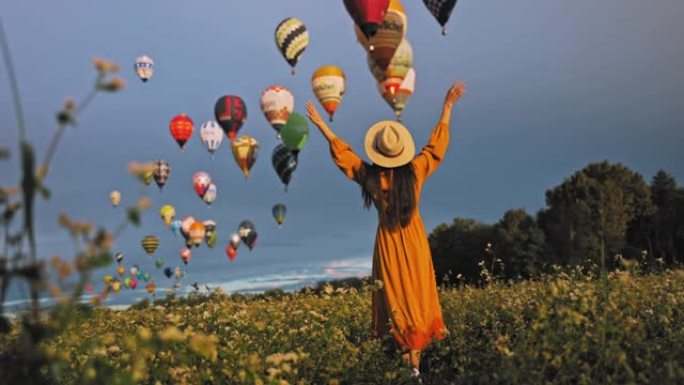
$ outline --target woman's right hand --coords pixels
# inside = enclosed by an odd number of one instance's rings
[[[318,127],[321,128],[326,125],[325,121],[323,119],[320,115],[312,101],[308,101],[307,104],[307,115],[311,122]]]
[[[323,118],[321,117],[312,101],[307,101],[307,115],[311,122],[318,127],[322,134],[331,142],[335,137],[335,135],[332,131],[327,125]]]
[[[464,82],[460,81],[455,81],[450,88],[447,93],[444,104],[450,106],[460,99],[466,91],[466,86]]]

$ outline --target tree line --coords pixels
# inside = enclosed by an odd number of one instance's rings
[[[559,185],[546,192],[546,206],[533,216],[521,208],[509,209],[496,224],[487,224],[471,219],[457,217],[449,224],[439,224],[429,236],[436,276],[439,283],[460,281],[472,282],[480,280],[484,267],[490,273],[507,279],[524,279],[549,271],[555,266],[582,266],[586,268],[614,268],[619,261],[637,261],[645,270],[681,266],[684,262],[684,188],[679,187],[671,175],[661,169],[648,184],[642,175],[620,164],[605,162],[590,164],[567,178]]]

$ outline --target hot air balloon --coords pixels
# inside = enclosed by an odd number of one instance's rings
[[[252,137],[247,135],[245,135],[232,142],[232,150],[234,158],[238,166],[242,171],[246,180],[248,177],[251,169],[256,161],[259,147],[258,141]]]
[[[156,268],[160,268],[163,267],[163,259],[161,258],[157,258],[155,261],[155,266]]]
[[[390,2],[389,0],[344,0],[345,7],[356,24],[361,30],[366,38],[368,39],[375,36],[383,21]]]
[[[154,293],[156,289],[156,285],[152,282],[146,285],[146,289],[149,294],[153,294]]]
[[[226,254],[232,263],[234,261],[237,255],[237,251],[233,247],[232,245],[228,245],[225,250]]]
[[[280,137],[279,132],[285,125],[290,115],[294,109],[294,97],[290,91],[284,86],[270,86],[262,92],[260,103],[261,109],[270,125],[274,128]]]
[[[274,150],[272,156],[272,164],[281,181],[286,185],[286,189],[290,182],[293,174],[297,166],[297,156],[283,144],[279,144]]]
[[[401,113],[405,107],[406,104],[414,91],[416,78],[415,74],[415,70],[411,68],[402,82],[401,85],[396,93],[393,97],[387,93],[382,83],[377,83],[378,90],[387,103],[392,107],[395,112],[398,122],[402,119]]]
[[[219,147],[222,142],[224,135],[224,133],[218,123],[214,121],[208,121],[201,126],[200,131],[200,136],[203,143],[212,157],[214,153]]]
[[[295,67],[299,59],[307,47],[309,42],[309,35],[306,27],[301,20],[294,18],[286,18],[278,25],[275,31],[275,36],[276,44],[285,59],[290,64],[292,76],[295,74]]]
[[[214,111],[216,120],[231,141],[235,139],[239,130],[247,119],[247,109],[245,103],[240,97],[231,95],[224,95],[217,100]]]
[[[216,200],[217,196],[217,189],[216,185],[212,182],[202,198],[205,203],[206,203],[210,208],[212,203]]]
[[[216,244],[218,238],[216,233],[214,231],[214,233],[209,236],[208,237],[205,233],[205,241],[206,245],[210,248],[214,248]]]
[[[128,288],[132,287],[131,286],[131,279],[132,281],[131,277],[126,277],[123,282],[125,287]]]
[[[109,197],[111,202],[112,206],[116,207],[120,204],[121,200],[121,194],[119,191],[115,190],[111,192]]]
[[[142,278],[145,282],[148,282],[151,277],[150,274],[145,272],[146,273],[141,274]],[[139,278],[140,280],[140,277]]]
[[[173,206],[169,205],[165,205],[163,206],[162,206],[159,212],[162,219],[166,227],[169,227],[174,219],[176,214],[175,209]]]
[[[236,250],[238,250],[241,240],[240,235],[236,233],[232,233],[229,240],[230,247],[231,246]]]
[[[124,254],[121,252],[117,252],[114,257],[117,263],[121,263],[124,257]]]
[[[281,131],[282,141],[296,156],[306,143],[309,136],[309,129],[308,120],[303,116],[297,112],[293,112],[288,120],[287,124]]]
[[[142,247],[149,256],[152,256],[156,250],[159,244],[159,241],[157,237],[152,235],[148,235],[142,239],[141,244]]]
[[[194,130],[194,123],[187,115],[183,114],[179,114],[174,117],[171,121],[169,126],[172,137],[176,140],[182,151],[186,143],[190,138]]]
[[[192,216],[188,216],[183,219],[181,223],[181,233],[187,240],[189,237],[189,233],[191,225],[195,222],[195,220]]]
[[[398,48],[388,67],[384,71],[378,67],[372,57],[368,54],[368,65],[376,80],[381,83],[388,94],[394,98],[401,84],[408,72],[413,66],[413,54],[411,46],[408,40],[404,39]]]
[[[120,277],[121,276],[125,274],[125,267],[123,265],[119,265],[117,269],[117,273]]]
[[[238,229],[238,233],[242,241],[249,249],[251,251],[255,244],[257,240],[257,234],[256,229],[253,223],[248,220],[244,220],[239,224]]]
[[[171,223],[170,228],[176,237],[177,236],[180,234],[181,234],[181,221],[179,220],[173,220]]]
[[[211,236],[216,233],[216,222],[212,220],[207,220],[203,222],[205,229],[205,238],[207,238]]]
[[[198,196],[202,198],[211,184],[212,182],[211,177],[205,172],[196,172],[193,176],[193,187]]]
[[[447,32],[446,25],[456,4],[457,0],[423,0],[423,1],[430,12],[437,20],[442,27],[442,34],[446,36]]]
[[[272,211],[273,216],[277,223],[279,227],[281,226],[285,219],[287,211],[286,206],[283,204],[277,204],[273,206]]]
[[[121,282],[118,280],[114,280],[116,281],[112,282],[111,287],[114,292],[118,294],[120,292],[121,288]]]
[[[314,73],[311,80],[313,92],[328,114],[332,123],[334,113],[340,104],[345,93],[346,86],[345,73],[338,67],[330,65],[319,67]]]
[[[391,0],[388,10],[380,27],[376,34],[368,40],[362,32],[356,25],[356,35],[359,42],[374,60],[380,69],[385,70],[388,66],[398,47],[406,35],[407,25],[407,19],[405,11],[399,0]]]
[[[170,267],[166,267],[164,270],[164,275],[168,278],[170,279],[173,274],[173,272],[171,268]]]
[[[130,278],[130,282],[129,285],[132,290],[136,289],[138,283],[138,279],[136,278]]]
[[[190,262],[192,255],[192,254],[191,250],[187,248],[182,248],[180,254],[182,260],[186,265]]]
[[[106,285],[110,285],[113,281],[114,283],[115,278],[111,275],[106,275],[103,277],[103,281]]]
[[[184,277],[185,275],[185,273],[179,268],[181,267],[176,267],[174,270],[174,274],[176,279],[180,279]],[[188,259],[189,261],[189,258]]]
[[[139,266],[137,265],[133,265],[130,269],[130,274],[133,276],[137,276],[140,271]]]
[[[200,247],[201,243],[204,238],[206,229],[202,222],[196,221],[191,225],[189,233],[191,241],[192,241],[195,247]]]
[[[144,83],[148,81],[153,76],[154,70],[154,62],[152,58],[146,55],[143,55],[136,58],[134,66],[135,71],[138,76]]]

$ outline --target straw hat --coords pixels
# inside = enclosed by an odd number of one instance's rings
[[[375,164],[383,167],[390,168],[398,167],[409,163],[413,158],[415,154],[415,145],[411,134],[406,127],[397,122],[388,120],[378,122],[369,128],[365,140],[365,147],[368,158]]]

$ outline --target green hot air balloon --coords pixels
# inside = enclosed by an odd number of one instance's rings
[[[279,227],[281,226],[285,219],[287,211],[286,206],[283,204],[277,204],[273,206],[272,211],[273,216],[277,223]]]
[[[149,256],[152,256],[156,250],[159,244],[159,241],[157,237],[152,235],[148,235],[142,239],[141,244],[142,247]]]
[[[157,258],[155,262],[155,266],[158,268],[164,267],[163,266],[164,263],[162,258]]]
[[[302,149],[308,140],[309,132],[309,127],[307,119],[297,112],[293,112],[290,116],[286,124],[280,132],[283,143],[292,151],[296,154]]]

